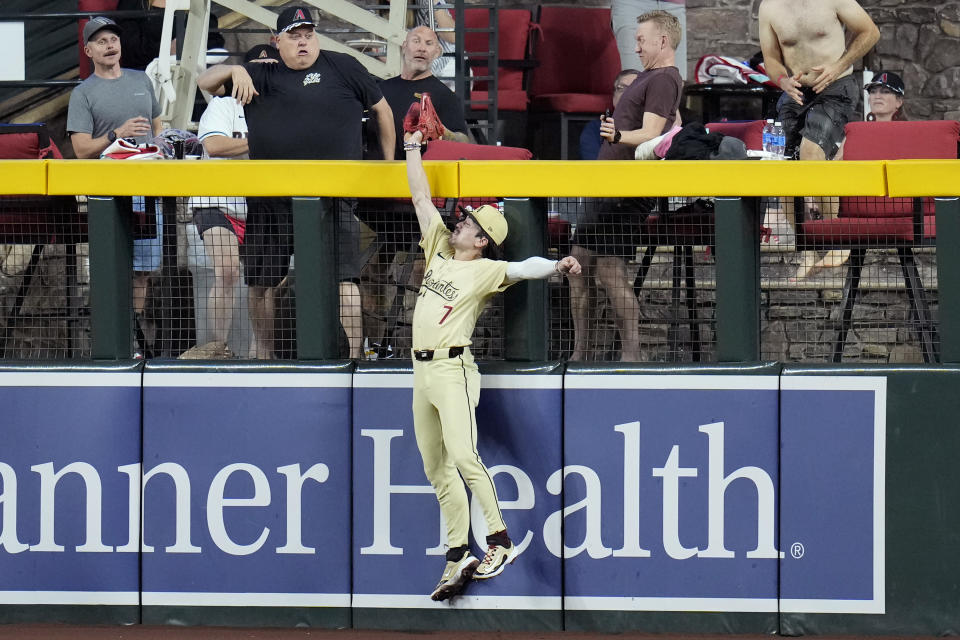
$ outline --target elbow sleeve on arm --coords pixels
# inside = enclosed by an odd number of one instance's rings
[[[510,262],[507,267],[506,274],[507,279],[514,281],[528,279],[545,279],[551,276],[556,270],[556,262],[542,257],[531,257],[521,262]]]

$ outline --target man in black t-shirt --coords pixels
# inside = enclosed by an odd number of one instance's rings
[[[395,144],[392,111],[372,76],[352,56],[321,50],[308,8],[293,5],[280,14],[277,24],[280,63],[254,63],[212,66],[198,77],[198,87],[216,95],[230,94],[245,106],[251,159],[362,159],[362,112],[368,108],[380,124],[379,141],[384,157],[393,160]],[[250,308],[259,358],[274,358],[274,293],[288,271],[293,246],[291,207],[290,198],[249,198],[246,235],[241,254],[250,295]],[[350,204],[341,199],[338,213],[340,224],[340,318],[350,345],[350,358],[362,356],[362,327],[359,288],[358,225]]]
[[[446,129],[442,139],[469,143],[462,102],[445,84],[432,74],[431,65],[442,53],[437,34],[425,25],[410,30],[401,46],[401,75],[381,81],[380,88],[392,110],[396,135],[395,158],[403,157],[402,149],[403,135],[403,119],[412,104],[420,101],[421,95],[428,92],[438,116]],[[382,157],[377,149],[371,149],[369,157],[376,159]]]

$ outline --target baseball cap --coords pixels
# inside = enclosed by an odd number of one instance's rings
[[[312,27],[315,25],[310,15],[308,8],[301,6],[290,6],[280,13],[277,22],[277,29],[278,33],[286,32],[296,27],[308,25]]]
[[[121,35],[121,28],[111,19],[104,16],[97,16],[90,19],[84,26],[82,35],[84,44],[88,42],[99,30],[108,29],[118,35]]]
[[[247,51],[243,58],[244,62],[249,62],[262,59],[271,59],[279,61],[281,60],[278,50],[273,46],[266,44],[258,44]]]
[[[902,96],[905,92],[905,86],[901,77],[896,73],[884,71],[876,74],[870,82],[866,84],[864,88],[868,90],[874,87],[880,86],[884,86],[888,88],[892,91]]]
[[[508,224],[505,218],[498,208],[491,205],[482,205],[480,207],[468,212],[495,244],[501,245],[506,238],[508,233]]]

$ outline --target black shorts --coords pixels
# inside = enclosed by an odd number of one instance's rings
[[[826,159],[833,160],[845,136],[844,128],[847,123],[856,118],[856,111],[861,89],[854,76],[850,75],[836,80],[821,93],[815,93],[812,88],[806,87],[801,88],[803,95],[803,104],[798,104],[784,94],[778,102],[778,117],[784,128],[786,147],[785,154],[788,159],[798,157],[800,143],[802,138],[806,138],[823,149]]]
[[[247,202],[248,209],[244,242],[240,247],[240,256],[244,263],[245,280],[248,286],[273,287],[278,286],[289,271],[290,259],[294,252],[294,242],[292,208],[292,199],[288,197],[248,197]],[[337,250],[338,281],[358,282],[360,274],[359,253],[360,225],[353,213],[356,203],[355,199],[327,199],[327,206],[337,206],[337,237],[335,243]]]
[[[642,229],[648,213],[654,210],[656,203],[655,198],[592,198],[587,201],[588,209],[583,219],[577,222],[572,244],[583,247],[601,256],[612,256],[624,258],[633,258],[636,254],[636,248],[644,244]]]
[[[220,227],[226,229],[235,235],[238,235],[235,223],[236,219],[229,216],[221,209],[216,207],[209,207],[205,208],[197,208],[193,210],[193,221],[197,229],[198,233],[201,237],[208,230],[215,227]]]

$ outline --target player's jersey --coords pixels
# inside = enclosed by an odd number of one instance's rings
[[[419,245],[424,249],[426,262],[425,272],[415,308],[413,323],[413,349],[418,350],[470,345],[475,324],[486,302],[494,294],[504,290],[510,285],[504,282],[508,262],[485,259],[478,259],[466,261],[454,259],[454,253],[447,242],[451,234],[437,215]]]

